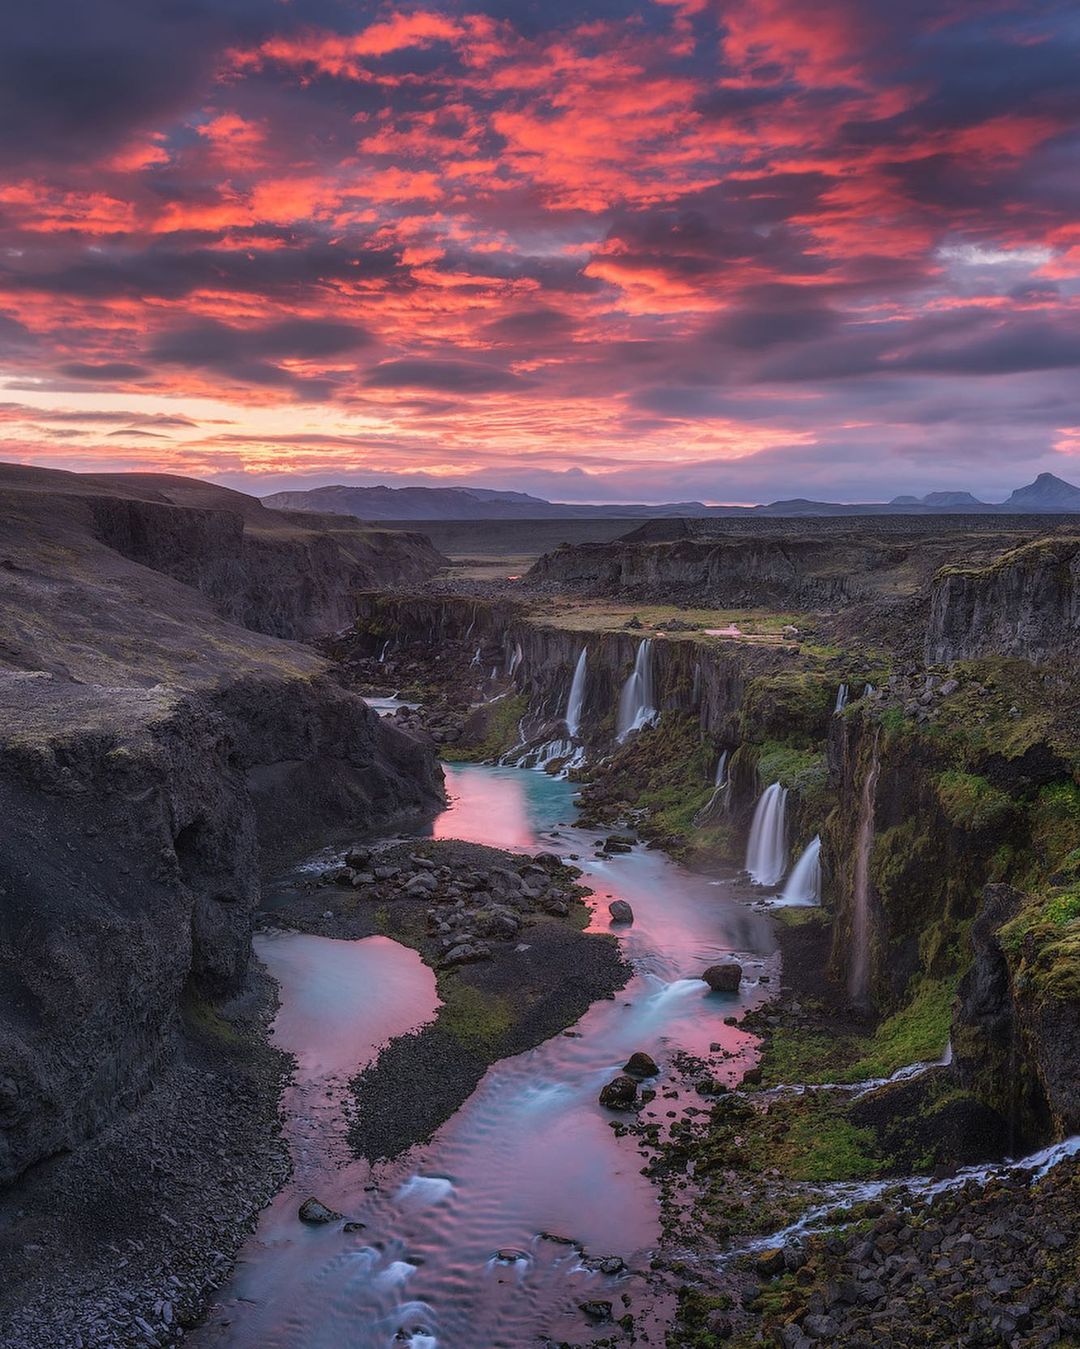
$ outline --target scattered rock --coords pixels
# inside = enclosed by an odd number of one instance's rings
[[[637,1051],[630,1056],[623,1069],[624,1073],[635,1079],[640,1080],[656,1076],[660,1070],[653,1058],[647,1052]]]
[[[632,924],[634,920],[633,908],[626,900],[615,900],[609,904],[608,909],[612,922],[622,924]]]
[[[603,1087],[599,1096],[599,1103],[604,1107],[615,1110],[628,1110],[633,1108],[636,1103],[637,1095],[637,1082],[630,1076],[624,1074],[617,1077]]]
[[[612,1305],[611,1301],[592,1300],[579,1304],[579,1308],[587,1319],[595,1323],[604,1323],[612,1320]]]
[[[737,962],[729,961],[716,964],[707,968],[700,976],[709,987],[712,992],[737,993],[742,979],[742,967]]]
[[[315,1197],[311,1196],[302,1203],[298,1211],[298,1215],[301,1221],[308,1224],[319,1225],[337,1221],[341,1219],[343,1215],[325,1205]]]

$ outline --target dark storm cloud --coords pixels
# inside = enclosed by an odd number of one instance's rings
[[[96,363],[90,362],[69,362],[61,364],[58,368],[60,373],[72,379],[92,381],[117,381],[138,380],[148,377],[151,372],[144,366],[129,362],[109,361]]]
[[[331,243],[294,232],[252,240],[251,247],[211,248],[196,245],[188,249],[174,244],[99,247],[73,258],[56,260],[53,251],[40,250],[0,265],[0,282],[10,290],[90,298],[133,296],[178,299],[206,287],[252,294],[274,294],[338,282],[405,276],[398,249],[345,240]]]
[[[257,327],[241,328],[207,320],[165,333],[152,345],[149,357],[160,364],[217,372],[240,384],[287,389],[307,399],[329,398],[335,394],[335,383],[330,379],[300,375],[273,362],[290,358],[314,360],[341,358],[370,343],[368,332],[355,325],[322,320],[288,319]]]
[[[384,362],[368,372],[365,382],[370,388],[420,388],[442,392],[462,394],[475,394],[526,389],[531,382],[511,372],[492,365],[458,360],[441,359],[404,359]]]

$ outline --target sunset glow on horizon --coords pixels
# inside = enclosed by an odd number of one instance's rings
[[[0,59],[3,163],[0,191],[0,458],[80,471],[152,470],[207,477],[258,492],[336,482],[467,484],[531,491],[555,500],[752,502],[793,495],[861,501],[942,488],[969,488],[992,500],[1044,470],[1080,480],[1080,18],[1074,5],[860,0],[676,0],[369,5],[322,0],[220,0],[181,6],[96,0],[70,12],[51,3],[14,13]]]

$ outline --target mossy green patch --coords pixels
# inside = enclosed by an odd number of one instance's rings
[[[514,746],[518,739],[519,725],[528,708],[527,698],[523,693],[504,697],[490,704],[483,736],[473,744],[460,742],[442,747],[441,755],[447,762],[483,762],[496,759]]]
[[[799,670],[760,676],[751,680],[745,690],[740,713],[741,738],[747,742],[781,741],[792,746],[817,749],[826,735],[835,702],[836,681],[834,676]]]
[[[512,1026],[515,1018],[513,1008],[505,998],[485,993],[454,975],[444,975],[439,980],[439,992],[444,1004],[439,1010],[437,1024],[468,1046],[482,1048],[497,1042]]]
[[[936,780],[937,797],[946,818],[953,826],[972,832],[1001,831],[1015,821],[1017,808],[1013,798],[993,785],[984,777],[955,770],[948,770],[939,774]]]

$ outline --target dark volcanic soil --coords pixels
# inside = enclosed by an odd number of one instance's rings
[[[435,1023],[393,1042],[352,1085],[356,1103],[349,1139],[357,1153],[371,1160],[391,1157],[428,1138],[467,1099],[491,1063],[534,1047],[576,1022],[598,998],[612,997],[631,974],[613,937],[582,931],[587,915],[573,869],[546,864],[551,886],[544,898],[515,909],[521,920],[516,934],[483,941],[489,956],[447,966],[444,944],[428,915],[453,906],[443,894],[407,898],[401,891],[414,871],[408,859],[421,856],[457,876],[488,877],[535,864],[532,857],[454,840],[397,843],[374,851],[372,868],[402,866],[402,874],[383,884],[356,889],[319,885],[278,895],[269,923],[327,936],[355,939],[380,933],[414,946],[436,970],[443,1006]],[[486,887],[472,892],[487,897]]]

